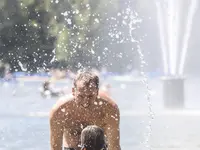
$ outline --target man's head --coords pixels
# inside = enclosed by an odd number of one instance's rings
[[[74,86],[72,90],[72,92],[74,96],[77,103],[81,104],[85,104],[90,103],[90,101],[96,100],[98,94],[99,88],[99,77],[95,74],[93,72],[87,71],[83,71],[78,73],[74,80]]]
[[[106,146],[104,133],[103,129],[95,125],[90,125],[92,126],[88,126],[82,130],[81,137],[81,144],[82,150],[106,150]]]

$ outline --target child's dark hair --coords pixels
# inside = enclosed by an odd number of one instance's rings
[[[86,126],[88,127],[84,128],[81,134],[81,142],[82,150],[106,150],[106,145],[104,133],[103,129],[95,125],[90,125],[92,126]]]

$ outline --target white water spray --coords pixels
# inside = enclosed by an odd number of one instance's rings
[[[20,62],[22,61],[17,60],[19,61],[17,61],[22,71],[26,72],[27,70],[26,66],[25,68],[24,65]]]
[[[163,18],[164,20],[163,16],[162,18],[163,14],[160,3],[158,2],[156,2],[157,12],[157,16],[158,20],[157,18],[159,28],[160,38],[161,46],[163,61],[164,65],[163,63],[164,71],[165,72],[163,73],[168,74],[169,71],[168,68],[169,70],[168,65],[168,59],[167,61],[168,55],[166,51],[167,49],[165,42],[165,38],[164,34],[165,36],[164,29],[164,22]]]
[[[180,21],[179,17],[180,13],[180,7],[179,3],[181,3],[181,1],[177,0],[175,2],[175,7],[173,8],[174,10],[174,31],[173,29],[174,36],[173,34],[174,40],[174,44],[173,42],[174,46],[174,57],[173,66],[171,66],[172,68],[172,72],[175,74],[177,74],[177,67],[178,53],[179,45],[178,47],[179,39],[179,35]]]
[[[182,54],[180,60],[180,64],[179,73],[180,75],[183,74],[185,61],[187,51],[188,47],[188,42],[190,37],[192,26],[193,18],[197,8],[198,4],[198,0],[191,0],[191,4],[189,10],[187,19],[186,30],[183,42]]]
[[[159,29],[161,46],[163,58],[164,68],[164,74],[166,75],[170,75],[174,76],[178,75],[181,76],[183,75],[185,60],[188,48],[188,44],[191,32],[192,26],[193,18],[195,14],[198,4],[197,5],[198,0],[191,0],[190,3],[188,12],[188,16],[186,19],[186,29],[184,33],[183,40],[181,44],[183,45],[182,49],[179,48],[181,48],[179,44],[180,42],[180,34],[179,30],[182,24],[180,22],[180,14],[185,12],[181,12],[181,7],[184,1],[180,0],[172,0],[160,1],[156,0],[157,16],[157,18]],[[166,6],[168,7],[163,7]]]
[[[169,48],[168,46],[169,52],[169,62],[170,70],[170,74],[175,75],[174,68],[173,70],[174,60],[175,59],[174,56],[173,52],[174,50],[174,35],[173,37],[174,27],[173,29],[174,25],[174,15],[173,0],[169,0],[168,5],[168,22],[167,20],[168,24],[168,42]]]
[[[127,9],[128,13],[130,16],[129,30],[129,34],[131,39],[131,42],[136,43],[137,43],[137,51],[140,57],[141,67],[141,72],[142,78],[143,76],[142,82],[145,86],[147,91],[146,97],[148,104],[148,112],[150,119],[149,123],[148,121],[147,131],[148,129],[146,137],[144,144],[150,149],[151,149],[149,142],[150,137],[152,133],[152,121],[154,118],[154,112],[153,114],[151,99],[150,100],[151,92],[149,86],[148,79],[145,73],[144,72],[144,68],[146,64],[145,59],[144,61],[144,56],[139,45],[139,42],[133,38],[133,32],[135,29],[134,25],[137,23],[140,23],[141,21],[139,18],[138,20],[130,9]]]

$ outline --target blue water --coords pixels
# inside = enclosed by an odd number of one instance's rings
[[[14,149],[27,150],[40,150],[49,149],[49,134],[48,113],[52,106],[56,101],[56,99],[45,99],[40,96],[38,89],[41,83],[39,82],[26,82],[15,85],[17,84],[12,83],[8,84],[0,85],[0,150],[10,150]],[[193,116],[185,114],[186,115],[158,115],[163,110],[162,93],[162,87],[159,80],[151,80],[150,85],[153,89],[153,93],[152,98],[153,108],[157,113],[155,114],[155,118],[152,124],[152,135],[149,143],[153,149],[158,149],[162,150],[169,149],[200,149],[200,145],[199,140],[200,136],[200,132],[199,128],[200,124],[200,115]],[[147,133],[147,127],[149,119],[148,116],[148,105],[145,96],[146,91],[144,85],[140,82],[125,82],[109,81],[113,87],[111,92],[113,97],[119,105],[121,113],[121,125],[120,123],[121,131],[121,145],[122,149],[141,149],[139,150],[148,149],[144,143]],[[186,104],[187,108],[199,110],[200,106],[197,90],[198,89],[197,81],[188,81],[186,88]],[[67,83],[60,83],[56,86],[66,86]],[[69,89],[70,92],[71,83],[68,83]],[[16,90],[15,94],[13,96],[13,90]]]

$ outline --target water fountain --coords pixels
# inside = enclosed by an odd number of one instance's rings
[[[159,29],[161,46],[163,58],[164,77],[162,78],[163,86],[163,95],[164,103],[165,107],[170,108],[184,108],[184,83],[185,79],[183,76],[184,69],[189,40],[192,27],[193,18],[195,14],[197,8],[197,4],[198,0],[190,0],[186,1],[178,0],[156,0],[157,14],[157,18]],[[183,32],[179,32],[180,29],[184,29]],[[184,16],[184,19],[180,18]]]

